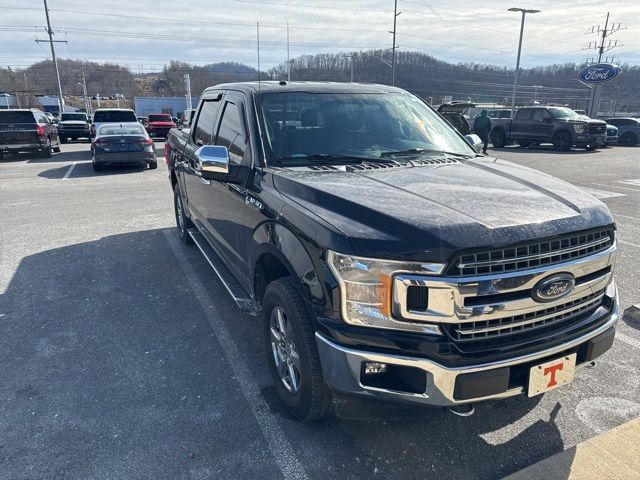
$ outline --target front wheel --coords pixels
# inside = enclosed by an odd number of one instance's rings
[[[186,244],[190,245],[194,243],[192,238],[188,232],[188,228],[194,228],[193,224],[186,214],[184,208],[181,194],[177,183],[174,187],[174,211],[179,234],[181,241]]]
[[[622,137],[622,141],[623,145],[628,146],[632,146],[637,144],[638,142],[638,138],[632,133],[627,133]]]
[[[494,147],[499,148],[501,148],[505,146],[506,142],[506,137],[505,133],[501,130],[497,130],[491,133],[491,141]]]
[[[555,149],[559,151],[567,151],[571,150],[572,144],[571,138],[569,134],[564,132],[560,132],[555,135],[553,139],[553,144]]]
[[[157,169],[158,166],[157,161],[153,161],[148,163],[149,169]]]
[[[278,396],[289,413],[299,421],[308,422],[319,420],[329,414],[332,404],[330,390],[324,382],[316,342],[314,329],[309,315],[291,277],[283,277],[268,284],[263,301],[262,316],[265,345],[270,369]]]

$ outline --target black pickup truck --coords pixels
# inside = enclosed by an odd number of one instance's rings
[[[501,148],[511,141],[516,142],[524,148],[543,143],[552,143],[557,150],[568,151],[574,146],[583,147],[590,151],[605,145],[607,135],[605,122],[588,118],[566,107],[546,106],[537,106],[535,107],[526,107],[518,109],[514,119],[494,119],[492,123],[493,127],[490,134],[490,138],[494,147]]]
[[[542,393],[572,381],[575,371],[590,365],[612,345],[619,309],[612,269],[616,248],[614,219],[604,204],[576,187],[533,170],[494,158],[479,156],[453,127],[420,99],[400,89],[388,86],[328,83],[265,82],[218,85],[204,90],[190,129],[170,130],[166,152],[179,235],[185,243],[196,243],[239,305],[261,314],[256,329],[262,336],[278,396],[294,417],[308,422],[330,413],[333,395],[348,395],[448,407],[460,414],[472,414],[473,402]]]
[[[52,153],[60,151],[60,141],[56,128],[42,111],[35,109],[6,109],[0,111],[0,161],[5,153],[36,152],[46,157],[51,157]]]

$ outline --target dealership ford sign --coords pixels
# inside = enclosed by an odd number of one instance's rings
[[[607,64],[596,64],[587,66],[579,71],[577,77],[582,83],[589,84],[601,84],[612,80],[618,76],[621,72],[621,68],[617,65]]]

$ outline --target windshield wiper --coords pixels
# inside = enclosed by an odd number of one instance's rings
[[[432,154],[449,155],[458,157],[467,158],[473,158],[472,155],[433,149],[413,148],[408,150],[400,151],[390,151],[381,153],[379,157],[385,157],[402,156],[409,155]]]

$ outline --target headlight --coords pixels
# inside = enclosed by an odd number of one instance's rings
[[[407,272],[428,275],[439,275],[445,267],[441,264],[419,263],[410,263],[398,261],[390,261],[344,255],[329,250],[327,257],[329,268],[340,284],[341,304],[342,317],[345,322],[354,325],[415,331],[440,334],[439,328],[433,325],[397,320],[392,317],[392,287],[393,277],[396,273]]]
[[[578,134],[582,134],[584,131],[585,125],[583,124],[574,124],[574,131]]]

